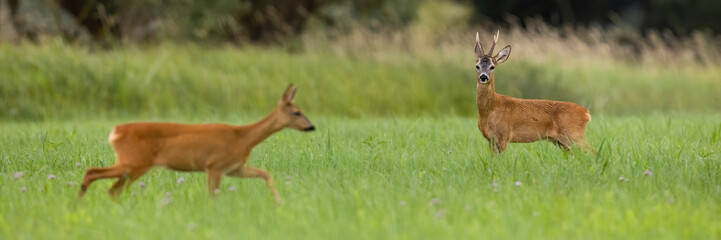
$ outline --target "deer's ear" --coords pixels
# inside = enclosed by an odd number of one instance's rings
[[[290,84],[286,89],[281,100],[287,103],[289,103],[293,101],[294,100],[297,89],[292,85],[294,84]]]
[[[512,46],[508,45],[507,46],[500,50],[498,53],[495,58],[496,58],[497,64],[503,63],[504,62],[509,58],[511,51],[511,47]]]
[[[478,31],[476,35],[476,39],[475,50],[476,58],[479,58],[484,55],[484,53],[482,45],[480,42]]]

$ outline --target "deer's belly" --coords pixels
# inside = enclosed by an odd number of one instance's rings
[[[187,147],[183,148],[183,146],[175,147],[168,147],[164,149],[155,156],[155,166],[162,166],[173,170],[184,171],[203,171],[207,165],[206,162],[210,156],[212,156],[213,152],[205,148],[191,147]]]
[[[162,166],[173,170],[184,171],[202,171],[208,166],[209,162],[221,155],[228,155],[232,153],[226,144],[215,139],[211,139],[204,136],[196,135],[190,135],[183,138],[178,138],[168,139],[167,142],[157,153],[154,160],[156,166]]]
[[[206,164],[205,159],[196,157],[182,156],[165,156],[159,157],[156,161],[156,166],[161,166],[170,169],[180,171],[204,171]]]
[[[526,143],[533,142],[550,138],[556,135],[552,122],[525,122],[515,126],[511,133],[511,142],[518,143]]]

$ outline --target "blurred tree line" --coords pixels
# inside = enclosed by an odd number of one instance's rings
[[[44,35],[59,35],[71,41],[83,39],[102,42],[112,40],[143,41],[164,39],[187,40],[207,40],[238,43],[247,42],[264,43],[278,41],[281,37],[297,35],[303,32],[311,19],[325,27],[341,27],[350,22],[379,26],[385,28],[404,28],[417,19],[422,2],[432,1],[443,2],[442,0],[123,0],[0,0],[0,38],[17,39],[21,38],[33,40]],[[721,1],[717,0],[526,0],[501,1],[479,0],[449,0],[445,1],[468,9],[470,13],[464,20],[469,24],[502,24],[509,21],[516,21],[523,26],[523,18],[541,18],[550,25],[559,26],[566,25],[597,26],[622,25],[633,28],[641,32],[650,29],[662,30],[669,29],[676,35],[683,36],[694,30],[721,32]],[[433,8],[425,12],[434,12]]]

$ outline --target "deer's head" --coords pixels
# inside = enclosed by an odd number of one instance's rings
[[[478,31],[476,37],[475,51],[476,59],[476,64],[475,66],[477,74],[477,80],[482,84],[486,84],[491,83],[494,79],[494,70],[498,64],[502,63],[506,61],[510,55],[511,50],[511,46],[508,45],[502,49],[493,57],[493,52],[499,36],[499,30],[494,37],[493,43],[491,47],[489,52],[484,52],[483,47],[480,41]]]
[[[294,103],[294,100],[297,90],[291,83],[285,91],[281,99],[278,104],[277,108],[278,116],[278,122],[285,127],[289,127],[297,130],[309,132],[315,130],[315,127],[310,121],[303,113],[301,109]]]

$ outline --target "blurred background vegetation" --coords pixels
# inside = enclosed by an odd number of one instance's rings
[[[721,32],[721,2],[713,0],[684,1],[680,0],[601,0],[576,1],[560,0],[518,0],[514,1],[464,0],[239,0],[184,0],[180,1],[154,0],[2,0],[3,34],[35,39],[44,35],[61,35],[71,41],[88,37],[94,40],[117,40],[140,41],[173,39],[178,40],[201,40],[222,41],[236,43],[276,41],[282,41],[284,36],[301,34],[312,20],[326,27],[340,27],[357,22],[369,24],[377,28],[405,28],[417,22],[434,27],[457,27],[471,23],[493,25],[514,23],[526,26],[525,19],[538,18],[552,26],[621,27],[639,31],[656,30],[676,36],[688,36],[695,31],[708,32]]]
[[[310,112],[351,117],[367,116],[474,115],[473,36],[478,30],[484,43],[489,44],[495,29],[501,29],[500,45],[513,45],[512,57],[497,72],[497,92],[516,97],[575,101],[597,114],[633,114],[662,111],[704,112],[721,110],[721,3],[715,0],[680,1],[676,0],[547,1],[539,0],[493,1],[447,0],[142,0],[0,0],[0,119],[18,120],[86,117],[168,117],[193,114],[225,115],[247,113],[262,114],[271,108],[285,85],[292,82],[300,86],[299,102]]]

